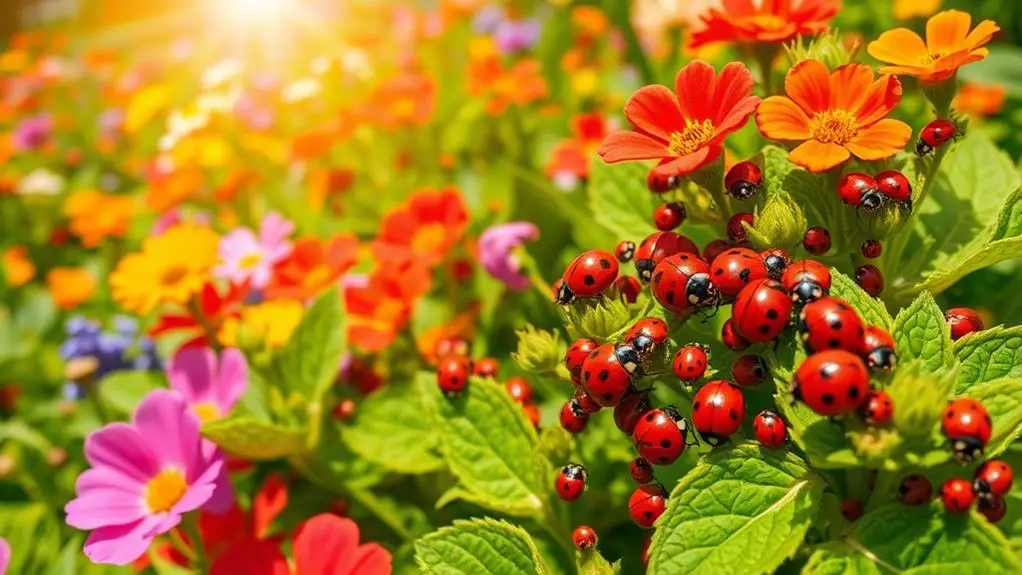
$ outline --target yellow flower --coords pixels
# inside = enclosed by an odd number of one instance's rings
[[[85,269],[74,267],[57,267],[52,269],[47,273],[46,280],[50,294],[56,305],[63,309],[73,309],[89,299],[94,292],[97,284],[95,277]]]
[[[4,251],[0,260],[6,280],[11,287],[18,287],[28,282],[35,276],[36,270],[35,266],[29,257],[26,247],[22,245],[16,245],[10,247]]]
[[[128,310],[141,314],[147,314],[161,303],[174,303],[183,304],[200,291],[204,283],[209,280],[211,270],[218,262],[218,235],[208,228],[189,224],[174,227],[162,235],[148,238],[144,241],[140,252],[130,254],[121,259],[109,279],[114,299]]]
[[[230,318],[224,324],[218,336],[222,344],[229,347],[245,347],[239,340],[239,331],[243,326],[246,339],[250,338],[264,342],[269,348],[279,348],[284,346],[289,340],[293,331],[301,321],[305,308],[300,302],[293,300],[275,300],[243,308],[240,318]]]
[[[64,213],[70,220],[69,227],[72,233],[80,238],[85,247],[96,247],[105,237],[122,237],[126,235],[134,212],[134,199],[128,196],[107,194],[94,190],[81,190],[70,196],[64,205]]]
[[[893,11],[894,17],[899,20],[907,20],[916,17],[928,17],[935,13],[941,6],[942,0],[895,0]]]

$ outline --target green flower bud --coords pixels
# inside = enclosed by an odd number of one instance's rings
[[[626,328],[632,320],[632,316],[627,305],[618,299],[606,298],[596,303],[591,300],[577,300],[567,311],[567,318],[569,326],[569,333],[574,337],[586,337],[602,342],[609,340],[612,336]]]
[[[543,451],[549,460],[555,462],[565,462],[570,460],[571,454],[571,434],[558,425],[543,428],[540,434],[540,444]]]
[[[802,209],[788,193],[778,190],[768,196],[763,207],[756,216],[754,226],[746,226],[746,230],[753,246],[759,251],[771,247],[779,247],[786,250],[791,250],[803,239],[807,226],[807,221]]]
[[[785,52],[791,66],[808,59],[814,59],[822,62],[830,69],[853,62],[862,45],[857,41],[850,48],[846,45],[837,30],[833,30],[818,36],[807,44],[801,36],[797,41],[785,46]]]
[[[553,371],[561,364],[564,356],[564,350],[560,340],[560,336],[555,332],[535,329],[531,324],[524,329],[517,331],[518,341],[517,351],[512,354],[513,359],[522,369],[532,373],[545,373]]]
[[[890,237],[896,234],[906,222],[910,212],[905,206],[891,202],[887,202],[877,212],[869,213],[859,210],[855,217],[849,217],[858,237],[865,239],[882,239]],[[842,205],[840,209],[846,209],[850,211],[854,209]]]

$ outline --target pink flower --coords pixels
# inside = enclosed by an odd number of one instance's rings
[[[187,403],[203,423],[227,415],[243,394],[248,384],[247,363],[242,353],[238,349],[228,348],[222,351],[219,360],[212,349],[204,347],[182,347],[171,359],[167,367],[168,380],[171,388],[179,392]]]
[[[226,472],[223,455],[212,442],[204,441],[199,432],[199,421],[179,393],[169,390],[155,390],[145,397],[135,411],[132,423],[117,422],[109,424],[89,435],[85,442],[85,456],[91,467],[83,472],[76,481],[77,497],[65,506],[66,520],[71,527],[92,531],[84,545],[84,553],[95,563],[125,565],[141,557],[155,537],[171,530],[179,524],[184,513],[203,508],[215,513],[227,512],[233,502],[234,496]]]
[[[529,279],[520,273],[520,263],[513,250],[528,240],[536,240],[539,236],[539,229],[530,222],[511,222],[504,224],[492,226],[483,232],[478,242],[478,258],[485,270],[492,276],[506,284],[509,289],[521,291],[529,288]]]
[[[238,228],[224,236],[220,241],[219,252],[222,264],[213,271],[215,276],[239,284],[249,281],[253,288],[262,289],[270,282],[274,265],[288,257],[292,250],[292,244],[286,239],[295,229],[294,223],[275,212],[270,212],[262,220],[258,236],[249,228]]]
[[[5,575],[11,556],[11,549],[7,541],[0,536],[0,575]]]

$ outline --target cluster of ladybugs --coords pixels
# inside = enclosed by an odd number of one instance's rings
[[[436,374],[438,387],[447,397],[455,397],[467,387],[470,375],[493,379],[497,377],[499,362],[495,358],[486,357],[473,361],[469,356],[467,342],[458,340],[446,348],[437,363]],[[540,419],[539,407],[533,402],[533,389],[526,379],[516,376],[508,379],[505,383],[505,389],[514,401],[520,404],[524,412],[534,427],[538,428]],[[439,345],[447,344],[449,340],[442,340]]]

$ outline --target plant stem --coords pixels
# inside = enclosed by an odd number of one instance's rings
[[[184,515],[181,525],[183,530],[188,537],[194,552],[194,557],[192,563],[196,571],[201,574],[208,574],[211,566],[209,558],[206,553],[198,523],[197,511]]]
[[[189,311],[205,332],[210,345],[218,354],[222,350],[216,331],[205,314],[200,303],[198,296],[193,296],[189,301],[187,305]]]
[[[556,515],[548,506],[544,506],[544,512],[542,517],[538,518],[538,522],[552,537],[558,545],[567,555],[569,559],[573,559],[575,554],[575,549],[571,542],[571,534],[568,528]]]

